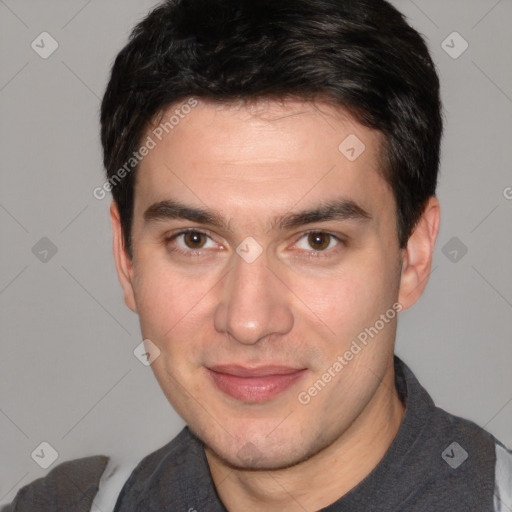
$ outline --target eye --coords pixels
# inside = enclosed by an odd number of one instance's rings
[[[169,250],[184,254],[199,254],[201,249],[207,249],[216,248],[217,244],[213,241],[209,235],[205,232],[193,229],[183,230],[168,237],[165,240]]]
[[[298,242],[295,244],[297,248],[308,251],[323,252],[331,249],[342,243],[341,239],[329,233],[321,231],[311,231],[300,238]]]

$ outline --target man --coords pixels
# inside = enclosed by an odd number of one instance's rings
[[[439,202],[435,196],[442,125],[438,78],[424,41],[392,6],[382,0],[172,0],[161,5],[136,27],[129,42],[116,59],[101,109],[104,161],[114,200],[111,207],[115,261],[126,304],[139,315],[148,360],[167,399],[188,424],[175,440],[148,456],[117,486],[115,511],[384,511],[502,511],[511,506],[512,453],[489,433],[473,423],[438,409],[406,364],[393,354],[398,314],[415,303],[427,284],[440,218]],[[90,510],[97,491],[104,492],[107,458],[100,456],[66,463],[20,491],[10,510]]]

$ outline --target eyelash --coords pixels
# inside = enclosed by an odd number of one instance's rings
[[[333,248],[321,251],[312,249],[309,251],[304,251],[308,256],[310,258],[321,258],[332,257],[333,253],[337,254],[341,250],[347,246],[347,241],[342,238],[327,231],[315,229],[303,233],[294,244],[295,245],[301,240],[311,234],[323,234],[328,236],[338,242],[337,246]],[[167,247],[176,239],[180,236],[190,232],[204,235],[211,239],[212,239],[210,232],[195,228],[187,228],[165,237],[164,240]],[[186,257],[200,257],[202,254],[202,249],[190,249],[185,251],[184,249],[174,247],[169,251],[177,253]]]
[[[210,233],[196,228],[187,228],[179,231],[171,235],[165,237],[164,241],[167,247],[169,247],[170,243],[180,236],[190,232],[204,235],[210,238],[212,238]],[[181,255],[188,257],[198,257],[202,255],[202,249],[190,249],[186,251],[182,249],[174,247],[176,248],[168,249],[172,252],[175,252]]]
[[[333,238],[337,243],[337,245],[331,249],[317,250],[312,249],[308,251],[304,250],[308,258],[328,258],[338,254],[342,250],[348,246],[347,241],[341,237],[327,231],[313,229],[302,234],[298,240],[293,244],[295,245],[301,240],[307,237],[311,234],[320,234],[327,235],[329,238],[330,236],[329,245]]]

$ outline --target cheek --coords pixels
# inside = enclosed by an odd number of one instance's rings
[[[155,258],[148,258],[136,267],[136,277],[134,291],[143,334],[151,339],[151,335],[160,340],[171,336],[174,331],[179,330],[182,326],[187,324],[188,317],[193,316],[200,306],[201,298],[205,293],[203,284],[199,282],[192,286],[189,279],[174,270],[167,264]]]
[[[335,347],[339,348],[340,343],[345,344],[354,338],[367,327],[373,325],[377,319],[389,309],[396,300],[398,292],[398,284],[395,268],[374,250],[363,255],[362,253],[346,260],[339,270],[329,275],[297,279],[293,286],[296,295],[300,297],[305,306],[304,313],[315,325],[319,325],[328,335],[329,340],[337,340]]]
[[[139,263],[136,267],[136,277],[134,289],[142,335],[144,339],[149,339],[157,345],[164,357],[165,365],[169,371],[181,373],[190,363],[195,365],[202,362],[205,340],[211,340],[211,329],[213,324],[212,313],[218,291],[214,285],[221,279],[212,272],[210,276],[199,277],[193,273],[184,271],[170,265],[164,257],[148,254],[143,258],[139,258]]]

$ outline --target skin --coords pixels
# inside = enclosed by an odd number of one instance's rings
[[[229,511],[314,511],[333,503],[365,478],[383,457],[397,433],[405,410],[394,387],[393,355],[397,317],[387,323],[307,404],[299,403],[298,394],[309,389],[349,349],[352,341],[398,301],[403,311],[416,302],[426,285],[439,226],[439,202],[431,197],[405,249],[399,249],[393,193],[379,173],[380,133],[361,125],[344,112],[327,105],[293,101],[260,100],[255,103],[221,105],[202,101],[146,155],[138,170],[132,231],[134,260],[126,255],[116,203],[111,206],[116,266],[127,306],[139,315],[142,334],[162,351],[151,367],[167,399],[205,445],[209,467],[220,498]],[[276,364],[308,369],[300,380],[271,400],[258,403],[239,401],[217,389],[205,367],[216,364],[237,364],[248,367]],[[279,230],[272,221],[277,217],[315,207],[340,197],[354,201],[370,214],[370,219],[331,219]],[[227,224],[221,227],[180,219],[144,220],[144,213],[152,204],[169,199],[215,211]],[[355,134],[367,147],[355,161],[350,161],[337,148],[349,134]],[[247,236],[255,239],[263,251],[256,260],[248,264],[235,250]],[[184,227],[207,231],[204,236],[168,238]],[[327,232],[347,243],[325,235],[312,239],[308,235],[311,230]]]

